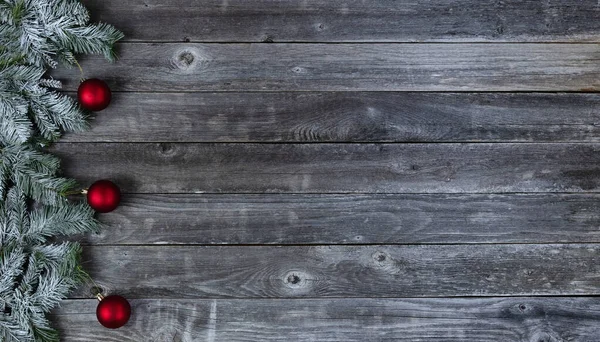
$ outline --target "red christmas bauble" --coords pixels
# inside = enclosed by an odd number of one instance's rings
[[[100,111],[104,109],[109,105],[111,98],[111,93],[110,89],[106,83],[99,79],[87,79],[80,84],[78,88],[78,100],[83,108],[93,111]]]
[[[111,295],[106,297],[101,298],[100,302],[97,307],[96,313],[98,321],[106,328],[115,329],[121,327],[127,323],[131,314],[131,307],[128,301],[124,297],[116,295]]]
[[[121,197],[120,188],[112,182],[108,180],[99,180],[92,184],[87,191],[87,202],[92,208],[98,212],[104,213],[112,211],[119,205]]]

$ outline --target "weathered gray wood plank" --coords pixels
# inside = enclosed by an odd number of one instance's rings
[[[529,0],[525,1],[463,0],[406,1],[380,0],[365,1],[353,0],[336,0],[324,1],[314,0],[292,1],[230,0],[171,0],[167,1],[149,0],[141,1],[106,0],[102,1],[84,1],[94,19],[111,23],[123,30],[130,41],[166,41],[273,42],[295,41],[300,42],[351,42],[374,41],[399,42],[434,41],[600,41],[597,23],[600,15],[596,0],[549,0],[545,1]]]
[[[600,244],[543,244],[485,245],[299,246],[88,246],[84,249],[83,263],[97,284],[109,292],[116,291],[130,298],[207,298],[356,297],[415,297],[525,295],[600,295]],[[73,297],[90,297],[90,287],[83,285]]]
[[[577,141],[600,142],[600,100],[596,94],[496,93],[449,93],[333,92],[311,93],[292,93],[115,93],[111,106],[95,116],[91,131],[81,134],[67,134],[62,141],[161,142],[328,142],[365,141],[378,142],[389,141],[398,142],[461,141]]]
[[[88,185],[101,178],[114,179],[126,193],[360,193],[368,192],[389,193],[448,193],[551,192],[597,192],[600,187],[600,144],[529,143],[455,144],[274,144],[170,143],[60,143],[50,150],[61,158],[66,174]]]
[[[541,91],[595,91],[600,89],[600,44],[469,44],[211,44],[181,43],[124,43],[119,45],[120,62],[111,65],[98,56],[81,59],[86,77],[99,77],[106,80],[114,91],[165,91],[182,92],[205,91],[305,91],[309,90],[344,91]],[[65,80],[66,90],[75,90],[81,77],[77,68],[55,70],[52,76]]]
[[[600,242],[600,195],[535,194],[531,195],[272,195],[191,195],[181,194],[159,195],[132,195],[125,196],[118,210],[98,217],[109,227],[97,235],[80,236],[79,240],[86,244],[317,244],[404,243],[491,243]]]
[[[96,300],[66,300],[60,309],[54,311],[52,319],[60,331],[64,341],[178,341],[182,342],[203,341],[276,341],[287,340],[313,342],[318,341],[396,341],[465,342],[499,341],[510,342],[535,341],[595,341],[600,332],[600,306],[598,300],[593,298],[492,298],[396,299],[242,300],[221,300],[137,299],[131,300],[133,315],[128,325],[116,330],[106,330],[95,319]]]

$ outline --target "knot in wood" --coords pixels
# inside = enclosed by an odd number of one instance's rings
[[[537,317],[542,317],[546,316],[546,312],[542,306],[537,306],[531,303],[525,303],[521,302],[521,303],[512,304],[508,307],[505,310],[506,315],[512,317],[522,319],[529,319]]]
[[[398,274],[405,273],[409,269],[409,265],[407,261],[399,258],[394,258],[386,252],[382,251],[375,251],[371,256],[372,261],[371,265],[373,265],[378,271],[390,274]]]
[[[191,69],[197,66],[201,59],[201,58],[197,51],[193,47],[190,47],[177,51],[176,51],[171,61],[172,67],[181,70],[186,70]]]
[[[292,284],[298,284],[300,281],[301,280],[300,277],[294,274],[288,276],[288,282]]]
[[[502,23],[498,23],[496,29],[496,34],[497,32],[496,36],[498,36],[504,34],[505,30],[505,28],[503,24]]]
[[[175,153],[175,149],[172,143],[159,143],[158,146],[159,147],[159,151],[162,155],[169,156],[174,154]]]
[[[303,73],[305,73],[305,69],[301,67],[297,66],[293,68],[292,69],[293,72],[298,74]]]
[[[377,251],[372,256],[373,259],[378,263],[385,263],[388,258],[387,254],[385,252]]]
[[[301,272],[293,271],[295,272],[288,272],[284,277],[284,283],[290,288],[302,288],[306,286],[307,282],[307,276]]]
[[[556,333],[552,332],[539,331],[535,333],[534,333],[529,341],[534,342],[555,342],[564,341],[564,339],[560,338]]]
[[[263,36],[261,40],[264,43],[273,43],[274,41],[274,37],[272,35],[268,35],[268,34],[264,36]]]
[[[194,60],[194,56],[192,53],[188,52],[182,52],[178,57],[181,64],[186,65],[188,66],[192,64]]]

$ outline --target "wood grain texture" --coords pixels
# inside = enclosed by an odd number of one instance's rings
[[[454,0],[412,1],[374,0],[369,1],[345,0],[264,1],[260,0],[175,0],[163,1],[155,0],[135,1],[104,0],[100,1],[84,1],[92,13],[93,19],[111,23],[123,30],[128,41],[169,41],[260,42],[359,42],[370,41],[395,42],[442,41],[599,41],[597,22],[600,17],[600,11],[595,0],[558,0],[536,1]]]
[[[111,107],[96,115],[90,132],[66,135],[62,141],[75,142],[319,142],[436,142],[551,141],[600,142],[600,99],[596,94],[496,93],[413,93],[379,92],[323,92],[315,93],[288,93],[114,93]]]
[[[66,341],[80,342],[97,341],[115,342],[134,341],[177,341],[181,342],[204,341],[281,341],[283,337],[290,340],[310,342],[319,341],[347,341],[351,342],[380,341],[478,342],[489,341],[520,342],[526,341],[541,342],[573,341],[582,342],[594,342],[600,333],[600,306],[596,298],[525,298],[476,298],[414,299],[319,299],[271,300],[135,299],[131,301],[134,314],[128,324],[118,330],[107,330],[97,323],[95,315],[96,300],[66,300],[60,309],[54,311],[51,317]]]
[[[50,150],[61,158],[67,175],[87,185],[98,179],[109,178],[118,183],[126,193],[382,193],[466,193],[533,192],[597,192],[600,186],[600,144],[532,144],[528,143],[458,144],[255,144],[139,143],[60,143]]]
[[[109,22],[125,32],[126,40],[118,45],[119,63],[111,65],[98,56],[80,58],[86,76],[106,79],[114,93],[112,106],[96,116],[92,132],[68,136],[49,150],[63,159],[64,172],[86,186],[101,178],[113,179],[125,192],[118,210],[98,216],[107,226],[100,234],[75,237],[84,244],[82,265],[106,294],[120,294],[131,300],[134,315],[127,326],[113,331],[98,325],[89,284],[80,287],[51,316],[64,341],[274,341],[597,342],[600,331],[600,214],[600,101],[595,93],[600,91],[600,6],[597,0],[433,0],[423,1],[363,0],[297,1],[228,0],[84,0],[95,21]],[[53,70],[50,75],[64,82],[67,93],[76,90],[81,76],[76,68]]]
[[[124,43],[119,45],[119,62],[111,66],[99,56],[83,58],[81,64],[86,74],[106,80],[114,91],[163,91],[176,92],[221,91],[411,91],[597,91],[600,87],[600,44],[474,44],[208,44],[186,43]],[[55,70],[51,76],[65,81],[66,90],[75,90],[81,77],[77,68]]]
[[[287,195],[190,195],[183,194],[155,195],[126,195],[118,209],[108,214],[101,214],[98,218],[109,226],[99,234],[78,237],[82,243],[98,245],[113,244],[293,244],[454,243],[493,243],[600,242],[600,195],[535,194],[531,195]]]
[[[294,246],[89,246],[84,249],[83,264],[97,283],[108,292],[116,291],[128,298],[248,298],[405,297],[484,296],[514,295],[600,295],[600,244],[516,244],[512,245],[460,245]],[[83,286],[72,297],[90,297],[90,288]]]

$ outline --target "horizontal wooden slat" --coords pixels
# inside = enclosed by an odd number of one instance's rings
[[[183,92],[206,91],[305,91],[309,90],[344,91],[541,91],[594,91],[600,89],[600,45],[596,44],[338,44],[212,44],[182,43],[122,43],[118,48],[120,59],[118,63],[111,65],[98,56],[81,59],[86,77],[98,77],[106,80],[114,91],[164,91]],[[77,68],[55,70],[51,75],[66,81],[66,90],[75,90],[81,77]]]
[[[50,150],[62,159],[66,174],[88,185],[101,178],[114,179],[126,193],[345,193],[355,192],[406,193],[591,192],[597,192],[600,187],[600,144],[531,144],[527,143],[493,144],[218,144],[170,143],[60,143]]]
[[[270,300],[209,300],[149,299],[131,300],[133,314],[128,324],[118,330],[107,330],[98,323],[95,316],[96,300],[66,300],[51,318],[59,329],[64,341],[186,341],[254,341],[258,342],[287,340],[313,342],[318,341],[388,341],[471,342],[494,341],[514,342],[531,341],[594,341],[600,333],[600,306],[595,298],[524,298],[439,299],[400,299]]]
[[[62,141],[170,142],[327,142],[368,141],[372,142],[487,141],[600,141],[600,100],[596,94],[496,93],[413,93],[378,92],[332,92],[310,93],[292,93],[115,93],[111,106],[95,116],[91,131],[81,134],[67,134]]]
[[[99,234],[79,237],[82,243],[98,245],[105,244],[340,244],[383,243],[464,243],[535,242],[600,242],[600,195],[565,195],[561,194],[525,195],[287,195],[132,195],[126,195],[116,211],[98,217],[109,226]]]
[[[331,42],[385,41],[390,42],[437,41],[599,41],[597,22],[600,16],[596,0],[511,0],[499,2],[492,0],[451,0],[415,1],[373,0],[369,1],[345,0],[264,1],[260,0],[171,0],[167,1],[151,0],[140,1],[120,0],[86,1],[85,5],[91,10],[93,19],[111,23],[123,30],[130,41],[221,41],[278,42],[291,41],[312,42],[316,41]]]
[[[130,298],[229,298],[334,297],[415,297],[521,295],[600,295],[600,244],[531,245],[503,245],[312,246],[87,246],[84,250],[83,263],[97,284],[109,292],[116,291]],[[72,297],[90,297],[90,288],[84,285]]]

